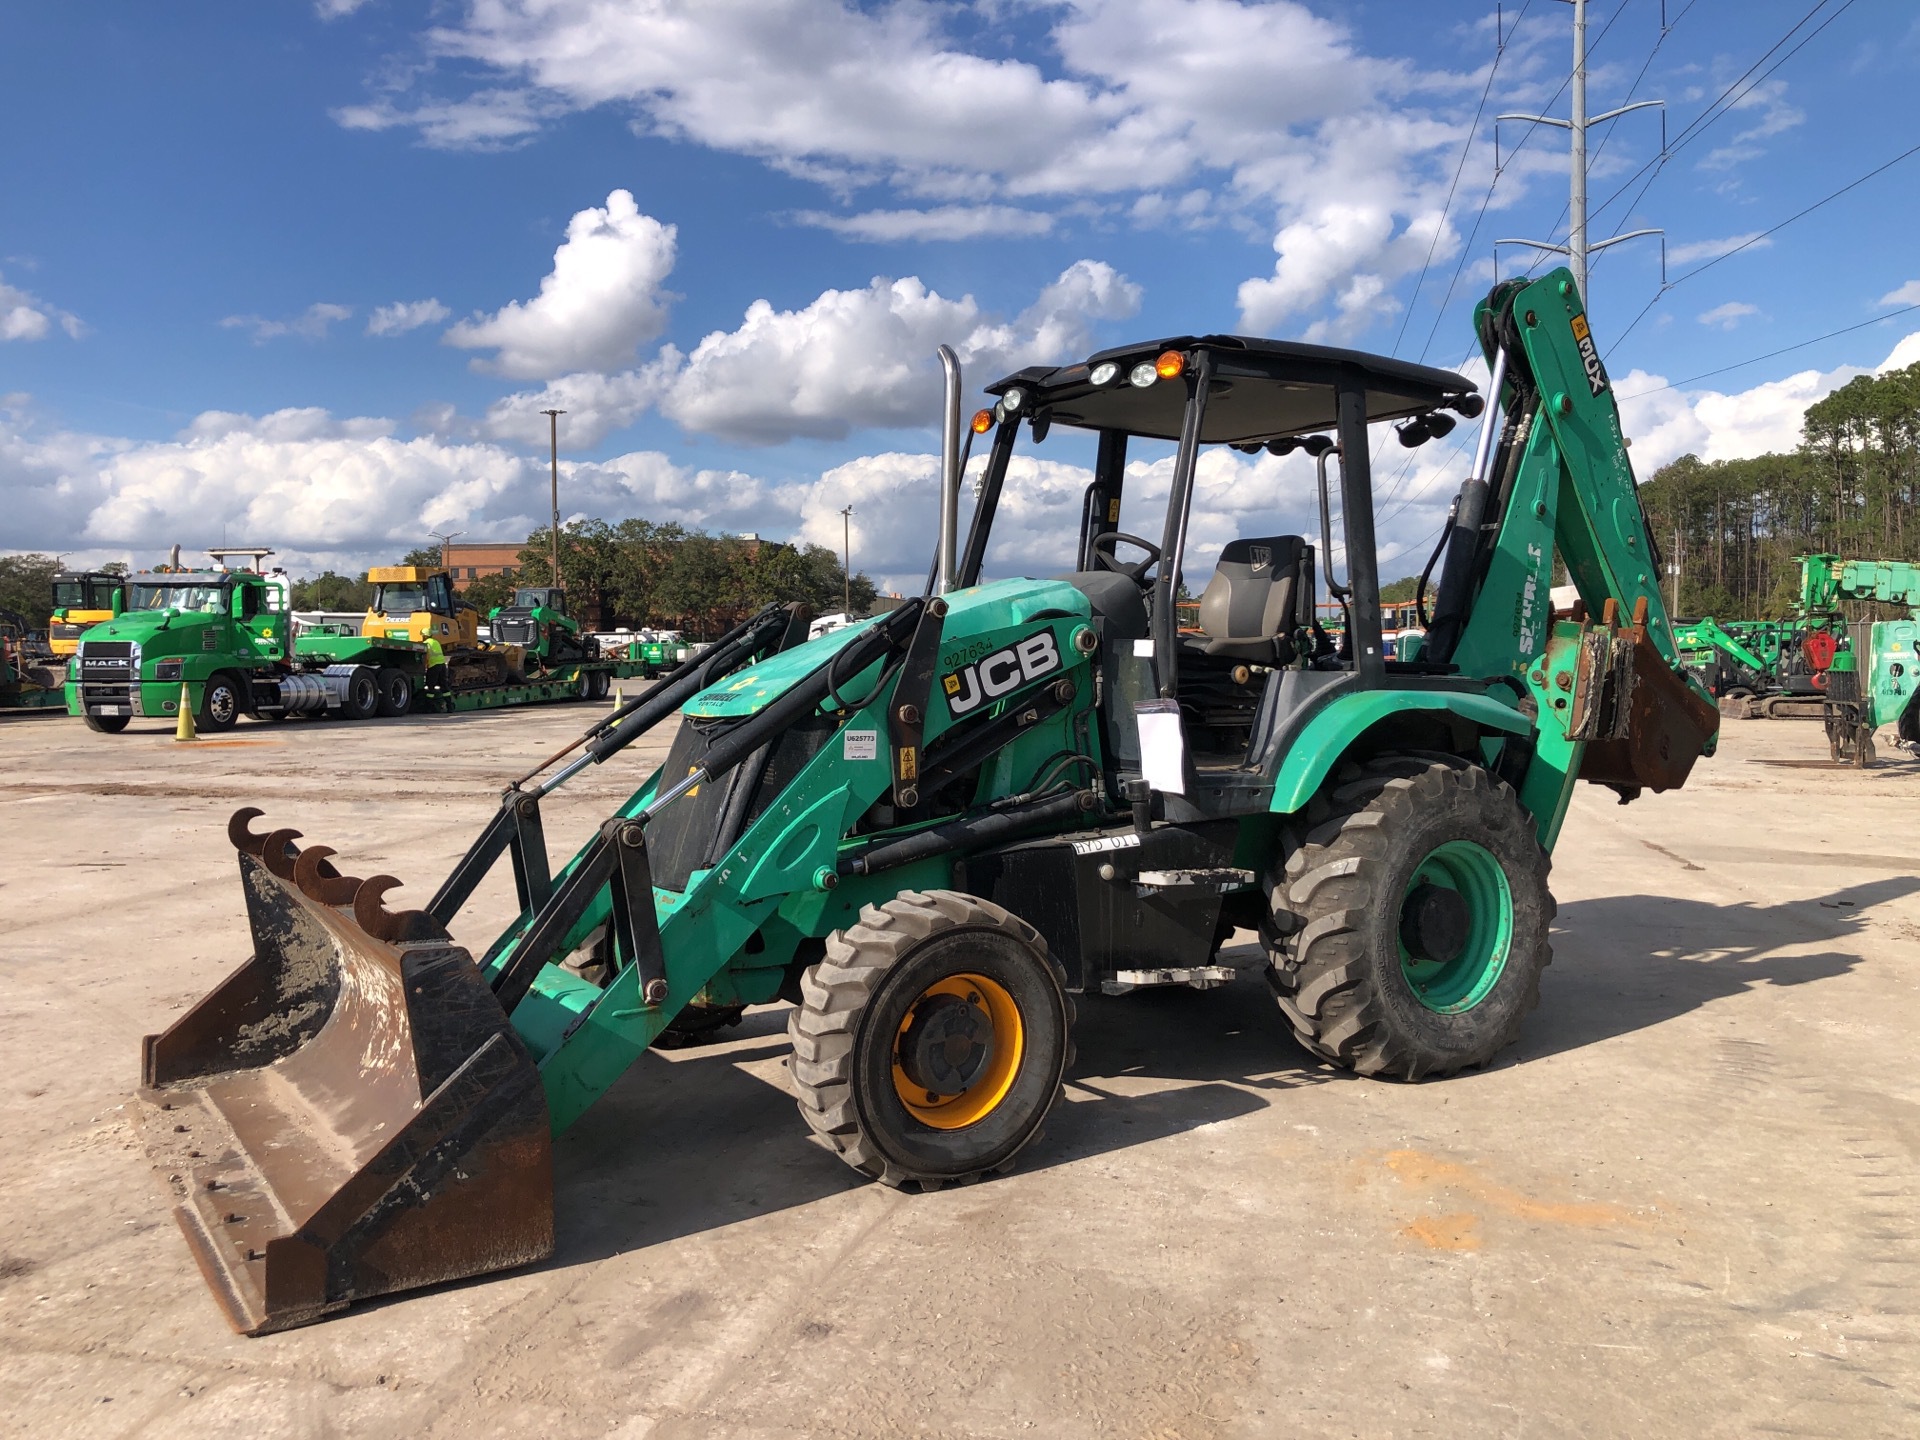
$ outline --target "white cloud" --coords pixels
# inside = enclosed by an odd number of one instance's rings
[[[613,371],[631,363],[638,345],[660,333],[666,323],[667,299],[660,287],[675,263],[676,229],[640,212],[631,193],[621,188],[610,193],[605,206],[580,210],[570,220],[565,241],[555,250],[553,269],[541,282],[539,296],[452,326],[444,342],[463,348],[495,350],[492,360],[475,359],[474,367],[517,379],[546,379],[577,370]]]
[[[686,428],[747,443],[770,444],[798,436],[835,439],[867,427],[923,426],[937,413],[940,382],[934,351],[948,342],[981,382],[1018,365],[1060,359],[1091,346],[1094,325],[1137,313],[1141,290],[1103,262],[1083,260],[1072,265],[1011,323],[986,315],[971,295],[948,300],[915,278],[877,278],[864,290],[829,290],[799,311],[777,311],[765,300],[754,301],[738,330],[709,334],[694,348],[660,403],[662,411]]]
[[[315,11],[319,18],[330,21],[351,15],[368,4],[370,0],[315,0]]]
[[[1728,331],[1734,330],[1743,319],[1760,313],[1759,307],[1747,302],[1729,301],[1702,312],[1696,318],[1699,323]]]
[[[371,314],[365,331],[372,336],[388,336],[401,334],[446,319],[450,312],[436,297],[412,302],[396,302],[378,307]]]
[[[1771,239],[1761,239],[1762,232],[1748,232],[1721,238],[1689,242],[1669,247],[1666,256],[1671,264],[1688,264],[1697,260],[1711,260],[1744,248],[1767,248],[1771,246]]]
[[[1895,306],[1920,304],[1920,280],[1913,280],[1882,296],[1877,303],[1882,306]]]
[[[332,324],[349,319],[353,312],[351,307],[321,301],[312,305],[300,315],[289,320],[274,320],[252,314],[227,316],[219,322],[222,327],[249,330],[256,345],[279,337],[292,336],[313,340],[325,339]]]
[[[573,450],[595,446],[609,433],[629,426],[664,395],[680,359],[678,352],[667,346],[658,360],[636,369],[610,374],[579,372],[555,378],[539,390],[518,392],[492,403],[479,426],[487,437],[518,444],[547,443],[550,423],[544,411],[555,408],[565,412],[560,421],[564,443]]]
[[[1428,258],[1451,259],[1461,242],[1450,224],[1435,237],[1451,159],[1465,135],[1455,113],[1485,77],[1443,73],[1363,52],[1346,26],[1296,0],[1068,0],[1036,10],[1059,73],[958,38],[962,30],[1004,34],[999,2],[870,6],[847,0],[667,0],[617,7],[600,0],[471,0],[460,16],[423,37],[430,58],[418,75],[480,74],[479,88],[463,96],[428,93],[443,77],[338,113],[340,123],[362,128],[412,127],[430,145],[514,144],[566,112],[608,105],[632,115],[635,129],[758,159],[846,198],[876,184],[936,204],[836,212],[803,209],[796,218],[858,239],[905,241],[1041,233],[1083,205],[1143,226],[1260,222],[1279,234],[1275,275],[1251,282],[1241,305],[1256,329],[1333,304],[1320,333],[1345,338],[1396,309],[1386,291]],[[1524,97],[1537,25],[1522,25],[1501,74]],[[1496,205],[1510,205],[1551,157],[1529,153],[1511,168]],[[1366,243],[1350,252],[1328,242],[1359,226]],[[1467,191],[1487,178],[1476,156]]]
[[[1632,459],[1636,473],[1643,481],[1668,462],[1690,453],[1710,462],[1795,450],[1800,441],[1803,411],[1810,405],[1862,374],[1884,373],[1920,361],[1920,330],[1903,337],[1878,366],[1842,365],[1827,371],[1805,370],[1743,390],[1671,389],[1666,378],[1637,369],[1614,380],[1625,429],[1633,439]]]
[[[1774,81],[1750,87],[1730,106],[1730,113],[1759,112],[1752,124],[1736,133],[1728,143],[1709,152],[1698,164],[1697,169],[1725,171],[1766,154],[1764,148],[1755,142],[1773,137],[1803,123],[1804,113],[1785,101],[1786,81]]]
[[[45,338],[56,325],[71,338],[79,339],[86,329],[76,316],[49,304],[26,291],[8,284],[0,278],[0,342],[17,341],[35,341]]]
[[[793,218],[797,223],[824,229],[859,240],[881,242],[969,239],[1047,235],[1055,223],[1052,215],[1018,207],[998,205],[953,205],[924,209],[875,210],[846,216],[817,211],[800,211]]]

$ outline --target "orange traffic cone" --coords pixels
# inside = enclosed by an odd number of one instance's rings
[[[181,682],[177,723],[175,741],[192,741],[197,739],[189,689],[187,683]]]

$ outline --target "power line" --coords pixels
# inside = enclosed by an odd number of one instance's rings
[[[1723,90],[1675,139],[1631,176],[1594,210],[1595,215],[1608,208],[1644,175],[1649,177],[1628,208],[1629,215],[1637,208],[1670,159],[1736,107],[1738,101],[1742,100],[1857,1],[1845,0],[1817,27],[1744,89],[1739,89],[1753,73],[1833,0],[1818,0],[1811,9],[1740,76]]]
[[[1662,286],[1630,324],[1611,344],[1617,348],[1665,293],[1815,211],[1916,154],[1920,154],[1920,145],[1916,145],[1792,215]]]
[[[1535,123],[1529,125],[1516,144],[1505,163],[1497,163],[1494,174],[1481,201],[1473,226],[1462,246],[1448,285],[1434,317],[1420,355],[1423,363],[1432,344],[1463,270],[1507,163],[1516,157],[1540,126]],[[1589,52],[1603,41],[1631,0],[1622,0],[1588,47]],[[1542,108],[1551,109],[1575,78],[1570,70]]]
[[[1440,217],[1435,227],[1428,250],[1407,303],[1393,349],[1397,351],[1430,266],[1473,144],[1508,40],[1504,36],[1499,38],[1486,82],[1453,174]],[[1526,0],[1507,35],[1516,32],[1533,0]]]
[[[1826,340],[1875,325],[1883,321],[1920,310],[1920,302],[1895,309],[1873,318],[1834,330],[1822,335],[1686,378],[1616,398],[1622,401],[1640,398],[1672,389],[1676,389],[1753,364],[1814,345]]]
[[[1664,23],[1639,71],[1623,97],[1622,104],[1630,104],[1633,100],[1667,38],[1699,0],[1688,0],[1687,5],[1669,21]],[[1614,132],[1610,127],[1602,137],[1590,163],[1597,166]],[[1561,210],[1547,232],[1550,239],[1556,233],[1569,212],[1570,204],[1563,203]],[[1526,268],[1525,273],[1530,276],[1537,267],[1546,261],[1548,252],[1542,252]],[[1596,218],[1602,206],[1594,209],[1589,218]],[[1600,38],[1604,38],[1605,32],[1603,28]]]
[[[1438,307],[1419,357],[1422,363],[1430,350],[1446,308],[1456,287],[1496,189],[1505,169],[1505,164],[1498,164],[1483,196],[1472,227],[1462,246],[1446,290]],[[1515,145],[1508,162],[1522,150],[1538,126],[1529,126]],[[1572,79],[1569,73],[1542,108],[1550,108],[1566,90]]]

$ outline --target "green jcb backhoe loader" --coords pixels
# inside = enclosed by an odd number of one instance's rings
[[[763,610],[514,784],[466,857],[421,909],[386,909],[394,878],[341,875],[329,850],[238,813],[230,826],[254,935],[253,959],[145,1049],[144,1115],[183,1230],[233,1326],[252,1334],[303,1324],[368,1296],[540,1260],[553,1246],[551,1136],[564,1131],[670,1026],[682,1032],[781,996],[791,1000],[792,1077],[803,1121],[854,1168],[889,1185],[931,1188],[1006,1170],[1041,1129],[1071,1061],[1075,993],[1217,983],[1231,972],[1216,951],[1237,926],[1259,930],[1279,1005],[1305,1047],[1362,1073],[1411,1080],[1486,1063],[1514,1039],[1549,959],[1549,855],[1578,777],[1633,795],[1679,786],[1717,735],[1713,700],[1680,670],[1606,372],[1570,276],[1497,287],[1476,313],[1493,380],[1487,401],[1460,375],[1345,350],[1234,336],[1169,337],[1003,378],[968,428],[950,350],[934,577],[923,597],[810,642],[799,606]],[[1448,433],[1460,417],[1483,422],[1443,543],[1437,607],[1418,658],[1387,659],[1382,643],[1369,454],[1384,425],[1412,444]],[[1198,462],[1215,445],[1302,459],[1252,472],[1309,505],[1319,473],[1320,534],[1244,536],[1222,550],[1189,632],[1175,616]],[[1070,428],[1095,437],[1078,543],[1055,578],[994,578],[996,521],[1016,450]],[[551,865],[540,819],[544,796],[678,714],[669,757],[569,860]],[[490,943],[457,944],[463,902],[502,857],[510,861],[522,910]],[[1154,443],[1173,445],[1169,491],[1149,504],[1127,467]],[[989,437],[983,477],[963,542],[960,481],[973,434]],[[1346,614],[1339,644],[1314,622],[1321,583]],[[1563,616],[1549,608],[1559,562],[1582,600]]]

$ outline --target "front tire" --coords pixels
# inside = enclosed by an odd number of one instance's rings
[[[1034,928],[995,904],[953,891],[904,892],[883,905],[867,905],[855,925],[828,938],[824,960],[804,972],[801,1005],[790,1018],[791,1068],[801,1115],[852,1168],[893,1187],[918,1181],[924,1190],[1010,1169],[1019,1151],[1034,1139],[1058,1097],[1073,1054],[1070,1036],[1074,1013],[1063,972]]]
[[[1549,860],[1515,792],[1482,767],[1429,757],[1389,756],[1346,769],[1327,798],[1328,812],[1288,858],[1266,934],[1273,954],[1269,978],[1298,1040],[1313,1053],[1359,1073],[1412,1080],[1486,1063],[1517,1038],[1522,1019],[1537,1005],[1540,975],[1552,957],[1547,933],[1556,908],[1548,887]]]
[[[197,728],[210,733],[224,732],[233,728],[242,712],[243,707],[239,689],[232,677],[225,674],[216,674],[207,681],[204,688],[200,712],[196,720]]]
[[[130,722],[130,717],[88,714],[83,717],[88,728],[98,733],[109,734],[117,734],[123,732]]]

